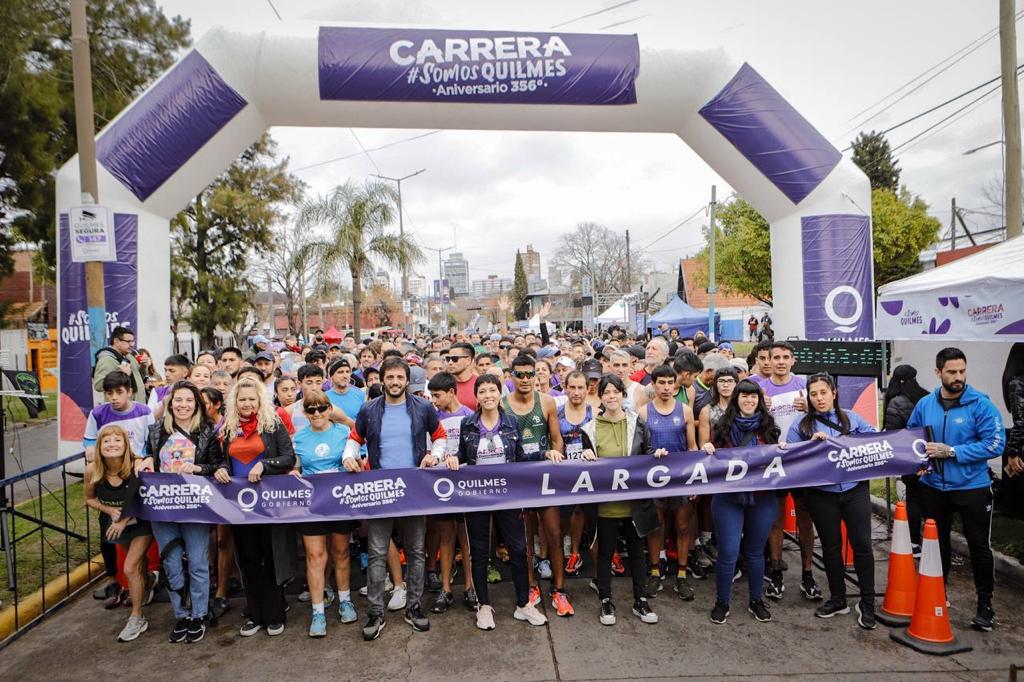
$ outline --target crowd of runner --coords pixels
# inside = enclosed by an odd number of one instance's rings
[[[845,522],[859,585],[857,625],[875,628],[874,558],[868,481],[797,490],[735,493],[403,518],[221,526],[146,521],[120,513],[145,471],[193,474],[225,483],[233,476],[255,483],[264,477],[420,467],[451,467],[636,456],[667,457],[703,456],[727,448],[816,440],[875,430],[864,418],[840,407],[838,381],[827,373],[794,376],[794,349],[788,342],[764,339],[745,357],[735,357],[732,345],[666,330],[639,339],[615,329],[610,335],[549,334],[544,324],[539,333],[468,333],[389,340],[346,338],[328,345],[319,329],[305,346],[292,336],[277,344],[257,336],[248,349],[230,347],[165,358],[162,377],[128,328],[118,328],[96,359],[94,386],[104,399],[87,418],[86,504],[100,512],[109,584],[96,594],[110,608],[129,604],[132,612],[118,639],[130,642],[149,628],[142,609],[164,588],[175,615],[170,642],[199,642],[208,624],[232,609],[229,597],[244,591],[240,635],[280,634],[297,609],[308,622],[309,637],[324,637],[330,620],[348,625],[361,619],[366,641],[379,637],[393,611],[420,633],[461,601],[481,630],[493,630],[508,611],[492,602],[489,586],[510,572],[515,594],[511,618],[536,626],[577,613],[565,579],[590,574],[589,587],[598,593],[600,624],[616,624],[615,577],[630,573],[632,593],[626,611],[645,623],[658,623],[654,602],[695,600],[694,581],[714,578],[711,622],[726,623],[736,581],[746,579],[748,612],[760,623],[773,620],[767,601],[784,599],[787,567],[782,555],[786,494],[794,496],[800,548],[799,593],[822,619],[849,613],[840,527]],[[950,567],[950,530],[954,513],[961,516],[977,592],[976,629],[992,630],[993,559],[989,543],[992,495],[987,461],[1003,453],[1003,422],[989,398],[966,384],[965,354],[948,347],[934,361],[941,387],[930,394],[919,387],[914,367],[898,366],[885,397],[885,428],[931,427],[928,472],[907,478],[915,547],[919,546],[921,517],[937,519],[945,573]],[[811,570],[816,530],[827,579],[827,599]],[[292,580],[305,580],[296,607],[284,594]],[[353,573],[366,573],[365,586],[353,594]],[[1009,457],[1008,472],[1024,470],[1019,457]]]

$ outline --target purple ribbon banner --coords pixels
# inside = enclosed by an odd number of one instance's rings
[[[608,501],[811,487],[915,473],[926,465],[925,442],[922,430],[903,430],[778,446],[720,449],[712,456],[699,452],[671,453],[662,459],[646,456],[601,459],[595,462],[572,460],[557,464],[542,462],[484,466],[464,466],[455,472],[444,468],[325,473],[303,478],[288,475],[266,476],[256,485],[238,477],[223,485],[210,478],[191,475],[143,473],[139,497],[129,503],[125,513],[155,521],[236,524],[357,519],[598,503]]]

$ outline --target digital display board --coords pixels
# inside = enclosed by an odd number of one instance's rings
[[[789,342],[794,346],[796,363],[792,371],[796,374],[805,375],[824,371],[836,376],[856,376],[881,378],[887,371],[885,367],[886,357],[883,342],[869,341],[813,341],[793,340]]]

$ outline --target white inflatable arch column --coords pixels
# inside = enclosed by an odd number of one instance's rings
[[[687,143],[771,223],[776,337],[829,338],[871,338],[873,334],[870,199],[868,180],[748,64],[737,67],[721,51],[693,52],[642,49],[636,36],[458,30],[281,23],[258,33],[215,28],[99,134],[100,200],[117,214],[138,217],[137,344],[149,348],[158,362],[170,351],[169,220],[270,126],[641,132],[674,133]],[[57,184],[57,215],[80,203],[77,158],[60,169]],[[73,371],[62,362],[62,410],[87,407],[68,383]],[[63,296],[59,316],[62,336],[78,311]],[[62,440],[77,440],[76,428],[66,429],[62,414]],[[424,84],[422,79],[444,73],[449,80]]]

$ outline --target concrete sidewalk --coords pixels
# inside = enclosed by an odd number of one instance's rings
[[[0,679],[19,680],[125,679],[190,680],[237,678],[260,680],[338,679],[365,680],[593,680],[743,677],[761,679],[789,676],[898,679],[1004,680],[1010,663],[1024,663],[1024,619],[1019,588],[996,583],[997,628],[990,634],[975,632],[967,626],[976,605],[968,567],[956,567],[950,583],[951,617],[957,634],[974,647],[974,651],[949,657],[927,657],[891,641],[884,625],[869,633],[857,627],[854,614],[823,620],[812,617],[814,606],[798,594],[799,556],[787,546],[787,590],[783,601],[770,604],[775,622],[758,624],[746,612],[746,581],[734,585],[733,612],[725,625],[713,625],[707,617],[714,600],[713,578],[697,582],[697,600],[685,604],[673,596],[670,580],[652,605],[661,618],[657,625],[645,625],[630,613],[630,580],[620,577],[613,584],[620,622],[612,628],[599,625],[597,594],[588,588],[589,576],[567,582],[577,615],[557,620],[548,604],[549,626],[535,628],[511,619],[512,587],[507,581],[491,588],[498,629],[489,633],[475,629],[473,614],[461,608],[461,588],[456,588],[457,605],[447,614],[431,617],[431,632],[414,634],[398,613],[389,614],[388,625],[378,642],[363,642],[359,633],[367,604],[363,597],[354,598],[361,622],[342,626],[332,611],[326,639],[310,640],[306,635],[310,608],[291,599],[290,621],[284,635],[272,639],[261,633],[247,640],[238,636],[242,600],[232,600],[232,610],[197,645],[169,644],[166,638],[174,621],[166,604],[153,604],[147,610],[151,630],[129,645],[115,642],[128,610],[110,613],[88,597],[77,600],[0,652]],[[885,546],[878,546],[877,584],[885,585]],[[824,587],[824,575],[816,570],[817,579]]]

